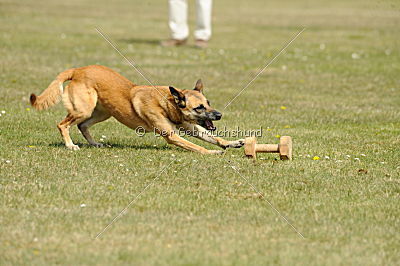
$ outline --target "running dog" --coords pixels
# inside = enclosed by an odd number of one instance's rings
[[[79,150],[79,147],[72,142],[69,132],[71,126],[76,125],[90,145],[101,148],[102,144],[95,141],[90,134],[88,128],[95,124],[104,121],[112,116],[121,123],[132,129],[142,128],[147,132],[155,132],[164,137],[167,142],[188,150],[205,154],[222,154],[223,150],[209,150],[190,142],[178,135],[178,130],[183,129],[191,135],[195,137],[216,145],[224,149],[229,148],[238,148],[244,145],[244,140],[228,141],[218,137],[214,137],[211,133],[215,128],[212,121],[221,119],[222,114],[211,107],[209,102],[203,94],[203,84],[201,80],[197,81],[195,88],[182,90],[169,86],[148,86],[136,85],[121,75],[109,68],[98,64],[79,68],[72,68],[60,73],[57,77],[41,95],[31,94],[30,99],[31,105],[38,110],[46,109],[56,104],[61,98],[69,114],[57,126],[64,140],[66,147],[73,150]],[[69,84],[64,88],[63,83],[70,80]]]

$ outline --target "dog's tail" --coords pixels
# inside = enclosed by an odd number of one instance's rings
[[[68,80],[71,80],[75,69],[72,68],[60,73],[55,80],[51,82],[47,89],[46,89],[38,96],[31,94],[30,99],[30,103],[35,109],[40,110],[47,109],[52,106],[59,102],[60,99],[63,92],[63,83]]]

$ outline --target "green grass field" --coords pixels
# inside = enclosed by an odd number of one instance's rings
[[[22,1],[0,0],[0,112],[0,167],[0,265],[40,264],[167,265],[396,265],[400,259],[400,86],[400,6],[398,1],[336,1],[214,0],[213,38],[208,49],[200,50],[190,45],[179,48],[161,48],[157,42],[168,37],[166,1],[119,0],[115,1]],[[205,94],[217,110],[221,110],[295,34],[305,26],[307,30],[225,110],[223,119],[215,125],[220,128],[249,130],[263,128],[261,143],[277,143],[277,135],[291,135],[294,141],[294,161],[280,162],[274,154],[261,154],[256,162],[243,158],[243,149],[229,150],[222,156],[204,156],[167,145],[164,140],[150,134],[142,137],[112,119],[94,126],[91,133],[112,147],[98,149],[89,147],[75,126],[72,130],[72,139],[82,147],[76,153],[65,148],[55,125],[66,115],[61,103],[48,111],[38,112],[29,107],[29,94],[42,92],[59,72],[71,67],[99,64],[111,67],[139,85],[148,83],[96,33],[95,27],[101,28],[128,58],[132,58],[155,84],[191,88],[199,77],[206,83]],[[149,185],[150,185],[108,229],[95,240],[98,233]],[[267,200],[277,209],[304,235],[304,239],[273,210]],[[194,27],[194,2],[190,1],[191,26]],[[191,138],[196,143],[214,150],[212,145]],[[262,200],[245,179],[265,196]]]

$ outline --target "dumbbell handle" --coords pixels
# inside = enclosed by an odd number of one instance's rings
[[[256,144],[255,147],[256,152],[274,153],[280,152],[279,151],[279,144]]]

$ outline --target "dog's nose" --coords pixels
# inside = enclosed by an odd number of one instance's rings
[[[220,120],[222,116],[222,113],[216,111],[214,112],[215,118],[216,120]]]

